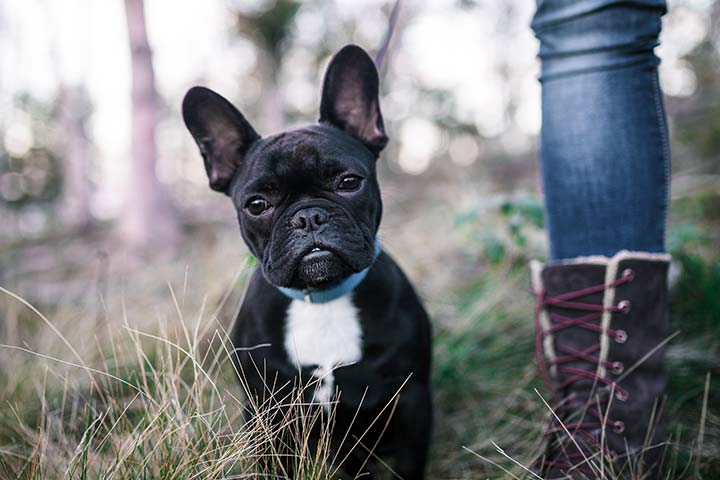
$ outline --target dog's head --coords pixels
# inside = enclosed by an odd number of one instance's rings
[[[262,138],[233,105],[217,93],[202,87],[194,87],[186,94],[182,107],[184,120],[200,149],[212,189],[229,195],[236,208],[242,235],[252,253],[260,260],[265,278],[275,286],[310,289],[334,284],[371,265],[374,259],[374,241],[383,211],[376,174],[376,160],[387,141],[378,99],[379,79],[373,60],[359,47],[350,44],[338,52],[328,66],[323,83],[319,124]]]

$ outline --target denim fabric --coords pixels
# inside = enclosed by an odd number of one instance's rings
[[[551,261],[589,255],[612,255],[622,249],[652,252],[664,252],[664,244],[670,165],[667,126],[657,71],[659,60],[654,53],[661,27],[661,16],[666,10],[664,1],[539,0],[532,27],[541,44],[542,120],[540,159]]]

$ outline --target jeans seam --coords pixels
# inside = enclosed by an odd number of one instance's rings
[[[662,102],[662,95],[659,83],[659,76],[656,70],[653,81],[653,93],[659,130],[663,161],[663,170],[664,180],[663,184],[662,217],[662,250],[665,251],[666,247],[666,235],[669,204],[670,163],[670,152],[666,118]]]

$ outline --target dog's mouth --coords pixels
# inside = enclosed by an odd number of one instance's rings
[[[331,251],[317,246],[315,246],[299,260],[295,274],[300,283],[312,288],[320,287],[338,282],[350,273],[349,269],[338,255]]]
[[[331,220],[311,231],[291,226],[290,217],[296,210],[289,211],[275,222],[268,247],[263,253],[263,273],[270,284],[280,287],[287,287],[300,290],[321,290],[338,284],[350,276],[372,265],[375,257],[372,238],[364,225],[339,206],[322,204]],[[302,208],[308,208],[308,204],[302,204]]]
[[[371,265],[375,255],[369,254],[365,248],[355,251],[351,248],[339,248],[331,243],[318,239],[296,254],[287,256],[280,262],[275,263],[285,268],[263,270],[272,285],[287,287],[302,290],[319,290],[331,287],[338,284],[351,275]]]

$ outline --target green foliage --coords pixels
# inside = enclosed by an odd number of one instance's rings
[[[685,118],[680,121],[676,137],[678,141],[691,147],[705,157],[714,157],[720,154],[720,106],[714,105]]]
[[[710,352],[720,353],[720,259],[706,260],[698,254],[677,252],[674,257],[682,265],[682,276],[673,295],[673,315],[677,327],[683,331],[684,335],[702,340]]]
[[[520,199],[512,201],[505,201],[500,206],[500,213],[505,217],[518,216],[521,224],[531,225],[537,228],[544,228],[544,210],[538,198],[534,197],[525,197]]]
[[[671,209],[672,216],[682,219],[685,222],[703,222],[716,221],[720,220],[720,193],[712,190],[686,196],[676,199],[672,202]]]
[[[529,241],[529,236],[536,234],[544,228],[543,209],[539,199],[534,197],[520,197],[522,198],[502,201],[496,209],[489,212],[476,207],[459,212],[453,219],[453,229],[465,234],[471,242],[476,242],[483,253],[484,258],[491,264],[497,265],[508,259],[514,260],[517,256],[526,257]]]
[[[490,271],[473,284],[455,293],[453,300],[458,312],[447,323],[443,322],[436,328],[434,342],[434,371],[433,380],[436,410],[436,429],[430,478],[444,478],[462,471],[461,478],[505,478],[501,471],[465,451],[458,450],[458,446],[463,445],[518,473],[517,466],[493,450],[489,442],[495,441],[521,463],[528,463],[544,428],[545,410],[532,389],[535,383],[533,356],[533,322],[528,312],[532,312],[532,299],[523,286],[526,280],[524,268],[506,270],[501,268]],[[495,302],[498,298],[503,300],[497,307]]]
[[[668,250],[679,266],[681,273],[672,298],[672,312],[676,328],[680,329],[684,337],[699,341],[712,353],[720,353],[720,275],[720,257],[711,253],[717,253],[717,247],[713,241],[713,234],[710,225],[719,217],[720,195],[714,192],[705,192],[692,196],[683,197],[673,202],[671,210],[673,217],[678,218],[670,228],[667,243]]]
[[[720,291],[720,259],[706,260],[699,254],[678,252],[673,257],[682,267],[682,275],[672,297],[671,328],[680,334],[670,345],[667,360],[669,382],[668,389],[669,405],[665,408],[671,420],[669,430],[678,440],[674,463],[678,465],[694,465],[696,478],[713,478],[720,469],[720,459],[714,450],[718,448],[718,420],[720,400],[720,390],[717,383],[720,378]],[[697,413],[703,410],[704,396],[707,392],[709,409],[707,418],[699,418]],[[700,431],[706,431],[704,442],[707,448],[697,451]],[[710,383],[705,385],[706,374],[710,376]]]
[[[260,39],[278,63],[281,59],[285,41],[290,31],[296,15],[301,5],[300,1],[294,0],[279,0],[269,3],[269,7],[260,12],[249,14],[238,13],[238,28],[241,30],[252,30],[255,35]]]
[[[485,256],[491,264],[499,264],[504,260],[506,251],[503,243],[496,237],[492,235],[486,235],[482,242],[482,249]]]
[[[677,256],[683,254],[685,249],[694,245],[706,245],[709,241],[708,237],[696,224],[688,223],[680,223],[671,229],[667,239],[667,248],[670,253]]]
[[[720,459],[717,454],[718,438],[717,432],[720,398],[717,382],[720,377],[720,280],[720,260],[713,237],[717,235],[715,226],[719,216],[720,194],[710,191],[679,198],[673,201],[670,211],[671,223],[667,240],[667,247],[680,273],[678,281],[671,293],[671,331],[679,333],[669,346],[667,358],[668,378],[668,403],[665,409],[670,420],[668,430],[677,443],[672,452],[673,478],[682,476],[683,471],[692,478],[714,478],[720,470]],[[706,415],[700,415],[706,393],[709,408]],[[704,448],[699,450],[700,432],[704,432],[703,438]],[[705,379],[709,375],[709,384]]]

